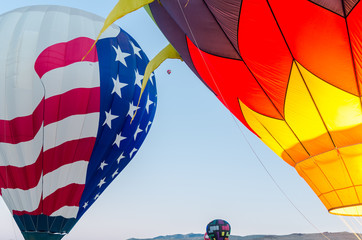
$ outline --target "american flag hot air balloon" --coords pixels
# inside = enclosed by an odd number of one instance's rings
[[[33,6],[18,9],[0,16],[0,108],[0,192],[26,240],[48,239],[53,240],[60,239],[71,230],[74,225],[136,154],[150,129],[156,109],[156,83],[153,75],[148,82],[138,106],[143,76],[148,59],[135,40],[120,28],[113,25],[103,34],[93,49],[87,54],[104,22],[103,18],[80,10],[57,6]]]

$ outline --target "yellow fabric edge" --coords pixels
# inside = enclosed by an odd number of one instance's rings
[[[83,60],[89,53],[94,47],[103,32],[112,24],[117,20],[121,18],[129,13],[137,10],[153,2],[155,0],[119,0],[118,2],[107,17],[102,28],[99,33],[96,39],[90,49],[87,53],[82,59]]]
[[[139,105],[140,101],[141,98],[149,79],[152,72],[159,67],[161,63],[165,61],[167,59],[179,59],[182,61],[181,57],[174,47],[170,44],[168,44],[165,48],[158,53],[147,65],[144,75],[142,83],[141,93],[140,94],[137,106]],[[136,112],[133,117],[131,121],[133,120],[137,112],[137,109]]]

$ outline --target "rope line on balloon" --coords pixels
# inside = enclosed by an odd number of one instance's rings
[[[9,185],[8,168],[9,167],[5,166],[5,175],[6,187],[10,186]],[[11,221],[14,234],[15,239],[17,239],[17,237],[14,223],[15,221],[14,217],[12,217]],[[9,199],[15,207],[15,203],[11,195],[9,195],[10,199],[8,197],[8,201]],[[13,131],[10,131],[10,138],[14,139]],[[7,109],[6,103],[5,102],[7,101],[4,101],[4,109]],[[4,134],[6,131],[6,127],[4,124],[4,132],[3,130]],[[12,209],[10,212],[11,215],[13,215]],[[4,195],[1,195],[3,199],[4,203],[5,202],[3,196]],[[5,91],[5,95],[7,95],[7,93],[9,92]],[[7,79],[9,78],[5,78],[5,82]],[[7,99],[7,96],[5,96],[5,99]],[[0,188],[0,193],[2,192]]]
[[[312,226],[324,237],[329,240],[330,240],[323,232],[318,229],[318,227],[313,224],[299,209],[288,196],[283,190],[272,175],[259,157],[258,155],[252,146],[250,142],[246,137],[243,131],[238,124],[238,121],[237,121],[235,116],[229,111],[230,114],[235,123],[239,130],[241,132],[244,139],[245,140],[252,151],[254,155],[262,166],[263,168],[272,180],[279,190],[290,203],[303,217],[308,223]],[[199,46],[188,21],[186,17],[180,2],[181,1],[177,0],[185,21],[194,41],[195,45],[196,45],[201,57],[203,60],[206,68],[212,80],[219,92],[221,97],[227,108],[228,108],[228,106],[222,93],[219,89],[218,85],[215,80],[200,50]]]
[[[41,180],[42,184],[41,189],[42,192],[40,202],[41,200],[41,214],[43,214],[44,206],[43,207],[44,193],[43,195],[44,189],[44,183],[43,172],[42,170],[41,176]],[[45,97],[47,93],[46,90],[46,88],[43,81],[40,78],[40,82],[43,88],[44,94],[44,98],[42,102],[43,106],[43,109],[45,109]],[[42,163],[41,169],[44,169],[44,150],[43,148],[40,154],[42,154],[43,155],[41,159],[41,165]],[[45,135],[43,131],[42,138],[44,144],[45,142]],[[39,222],[39,218],[40,214],[38,214],[37,217],[37,223]],[[47,216],[47,228],[49,225],[49,220]],[[43,119],[45,119],[45,111],[43,111]],[[37,229],[35,223],[33,222],[35,229]],[[44,128],[44,123],[42,127]],[[32,219],[32,217],[29,218]],[[49,232],[49,229],[48,230]]]
[[[12,216],[11,221],[11,223],[15,239],[17,240],[18,239],[17,236],[14,223],[15,221],[15,220]],[[6,166],[5,168],[5,173],[6,177],[5,175],[6,181],[6,186],[10,185],[9,184],[8,171]],[[15,205],[14,200],[13,201],[12,196],[10,200],[13,202],[14,206]],[[12,212],[9,213],[12,214]]]
[[[355,236],[356,236],[358,240],[362,240],[358,235],[355,230],[351,227],[345,219],[340,216],[338,216],[343,223],[344,221],[344,223],[350,230],[351,231],[352,231]]]
[[[352,225],[357,229],[360,229],[361,225],[361,222],[356,218],[358,217],[355,217],[351,218],[355,221],[352,221]],[[362,234],[359,230],[359,232],[356,231],[355,233],[361,238],[362,238]]]
[[[354,220],[357,224],[358,225],[357,228],[362,226],[362,224],[360,220],[356,217],[353,217]],[[361,237],[362,235],[361,233],[360,233],[359,234]]]

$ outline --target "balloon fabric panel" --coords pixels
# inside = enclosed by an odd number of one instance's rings
[[[337,87],[356,95],[360,95],[356,83],[353,59],[351,55],[349,36],[347,29],[346,19],[309,1],[301,0],[297,0],[286,4],[285,1],[271,0],[270,5],[293,56],[298,62],[310,71],[324,80]]]
[[[166,1],[162,2],[163,7],[168,10],[167,12],[172,16],[174,20],[191,41],[201,49],[218,56],[224,56],[235,59],[241,59],[237,51],[233,46],[225,35],[219,24],[216,24],[214,16],[212,15],[207,7],[202,0],[195,0],[191,1],[185,0],[179,1]],[[194,23],[195,21],[201,23],[196,25]],[[192,29],[188,28],[192,24]],[[158,4],[157,1],[152,4]],[[211,42],[210,39],[214,39]]]
[[[242,5],[240,1],[231,0],[227,1],[214,0],[210,0],[205,3],[217,21],[223,31],[238,53],[240,55],[238,48],[238,25],[241,6]],[[220,11],[221,8],[224,11]],[[225,54],[221,55],[225,57]]]
[[[347,22],[351,44],[353,57],[355,62],[355,69],[357,76],[358,81],[357,83],[359,87],[360,90],[361,88],[362,82],[362,59],[361,55],[362,43],[362,22],[360,21],[360,17],[362,13],[362,4],[358,4],[354,6],[353,11],[349,14],[347,18]],[[360,95],[361,93],[361,89],[360,91]]]
[[[256,0],[254,1],[245,1],[241,9],[238,36],[239,41],[238,43],[241,55],[246,65],[262,88],[275,106],[280,115],[284,116],[284,106],[285,94],[287,87],[292,61],[292,57],[275,20],[265,0]],[[266,115],[271,116],[268,112],[260,112]],[[249,91],[246,88],[245,92]],[[248,98],[247,93],[245,98]]]
[[[177,52],[182,53],[182,57],[185,62],[192,71],[198,76],[200,76],[198,72],[195,68],[192,62],[187,43],[187,38],[185,34],[175,21],[166,11],[162,6],[155,2],[149,5],[150,8],[152,8],[152,13],[158,17],[155,20],[159,26],[171,33],[168,38],[168,39],[172,45],[178,46]],[[211,91],[213,91],[208,85],[204,83]],[[199,79],[203,81],[202,78]]]

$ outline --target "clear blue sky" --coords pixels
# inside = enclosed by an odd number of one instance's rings
[[[350,231],[339,217],[329,214],[322,204],[305,182],[301,179],[294,169],[281,160],[256,137],[245,130],[216,98],[183,63],[177,60],[168,60],[155,72],[158,86],[158,107],[153,126],[141,149],[133,160],[102,195],[64,239],[69,240],[83,239],[94,240],[98,239],[119,240],[135,237],[142,238],[171,234],[204,233],[206,224],[213,219],[222,218],[230,222],[233,235],[268,234],[278,234]],[[144,10],[140,9],[116,23],[133,36],[150,58],[154,57],[168,42],[150,19]],[[118,0],[3,0],[0,6],[0,14],[22,6],[42,4],[54,4],[79,8],[106,17]],[[0,239],[23,239],[2,199],[0,205]],[[248,141],[274,179],[296,207],[291,204],[274,183],[251,150]],[[351,224],[355,224],[354,218],[343,218]],[[355,231],[361,232],[361,226],[354,225]],[[169,75],[165,72],[169,69],[173,72]]]

